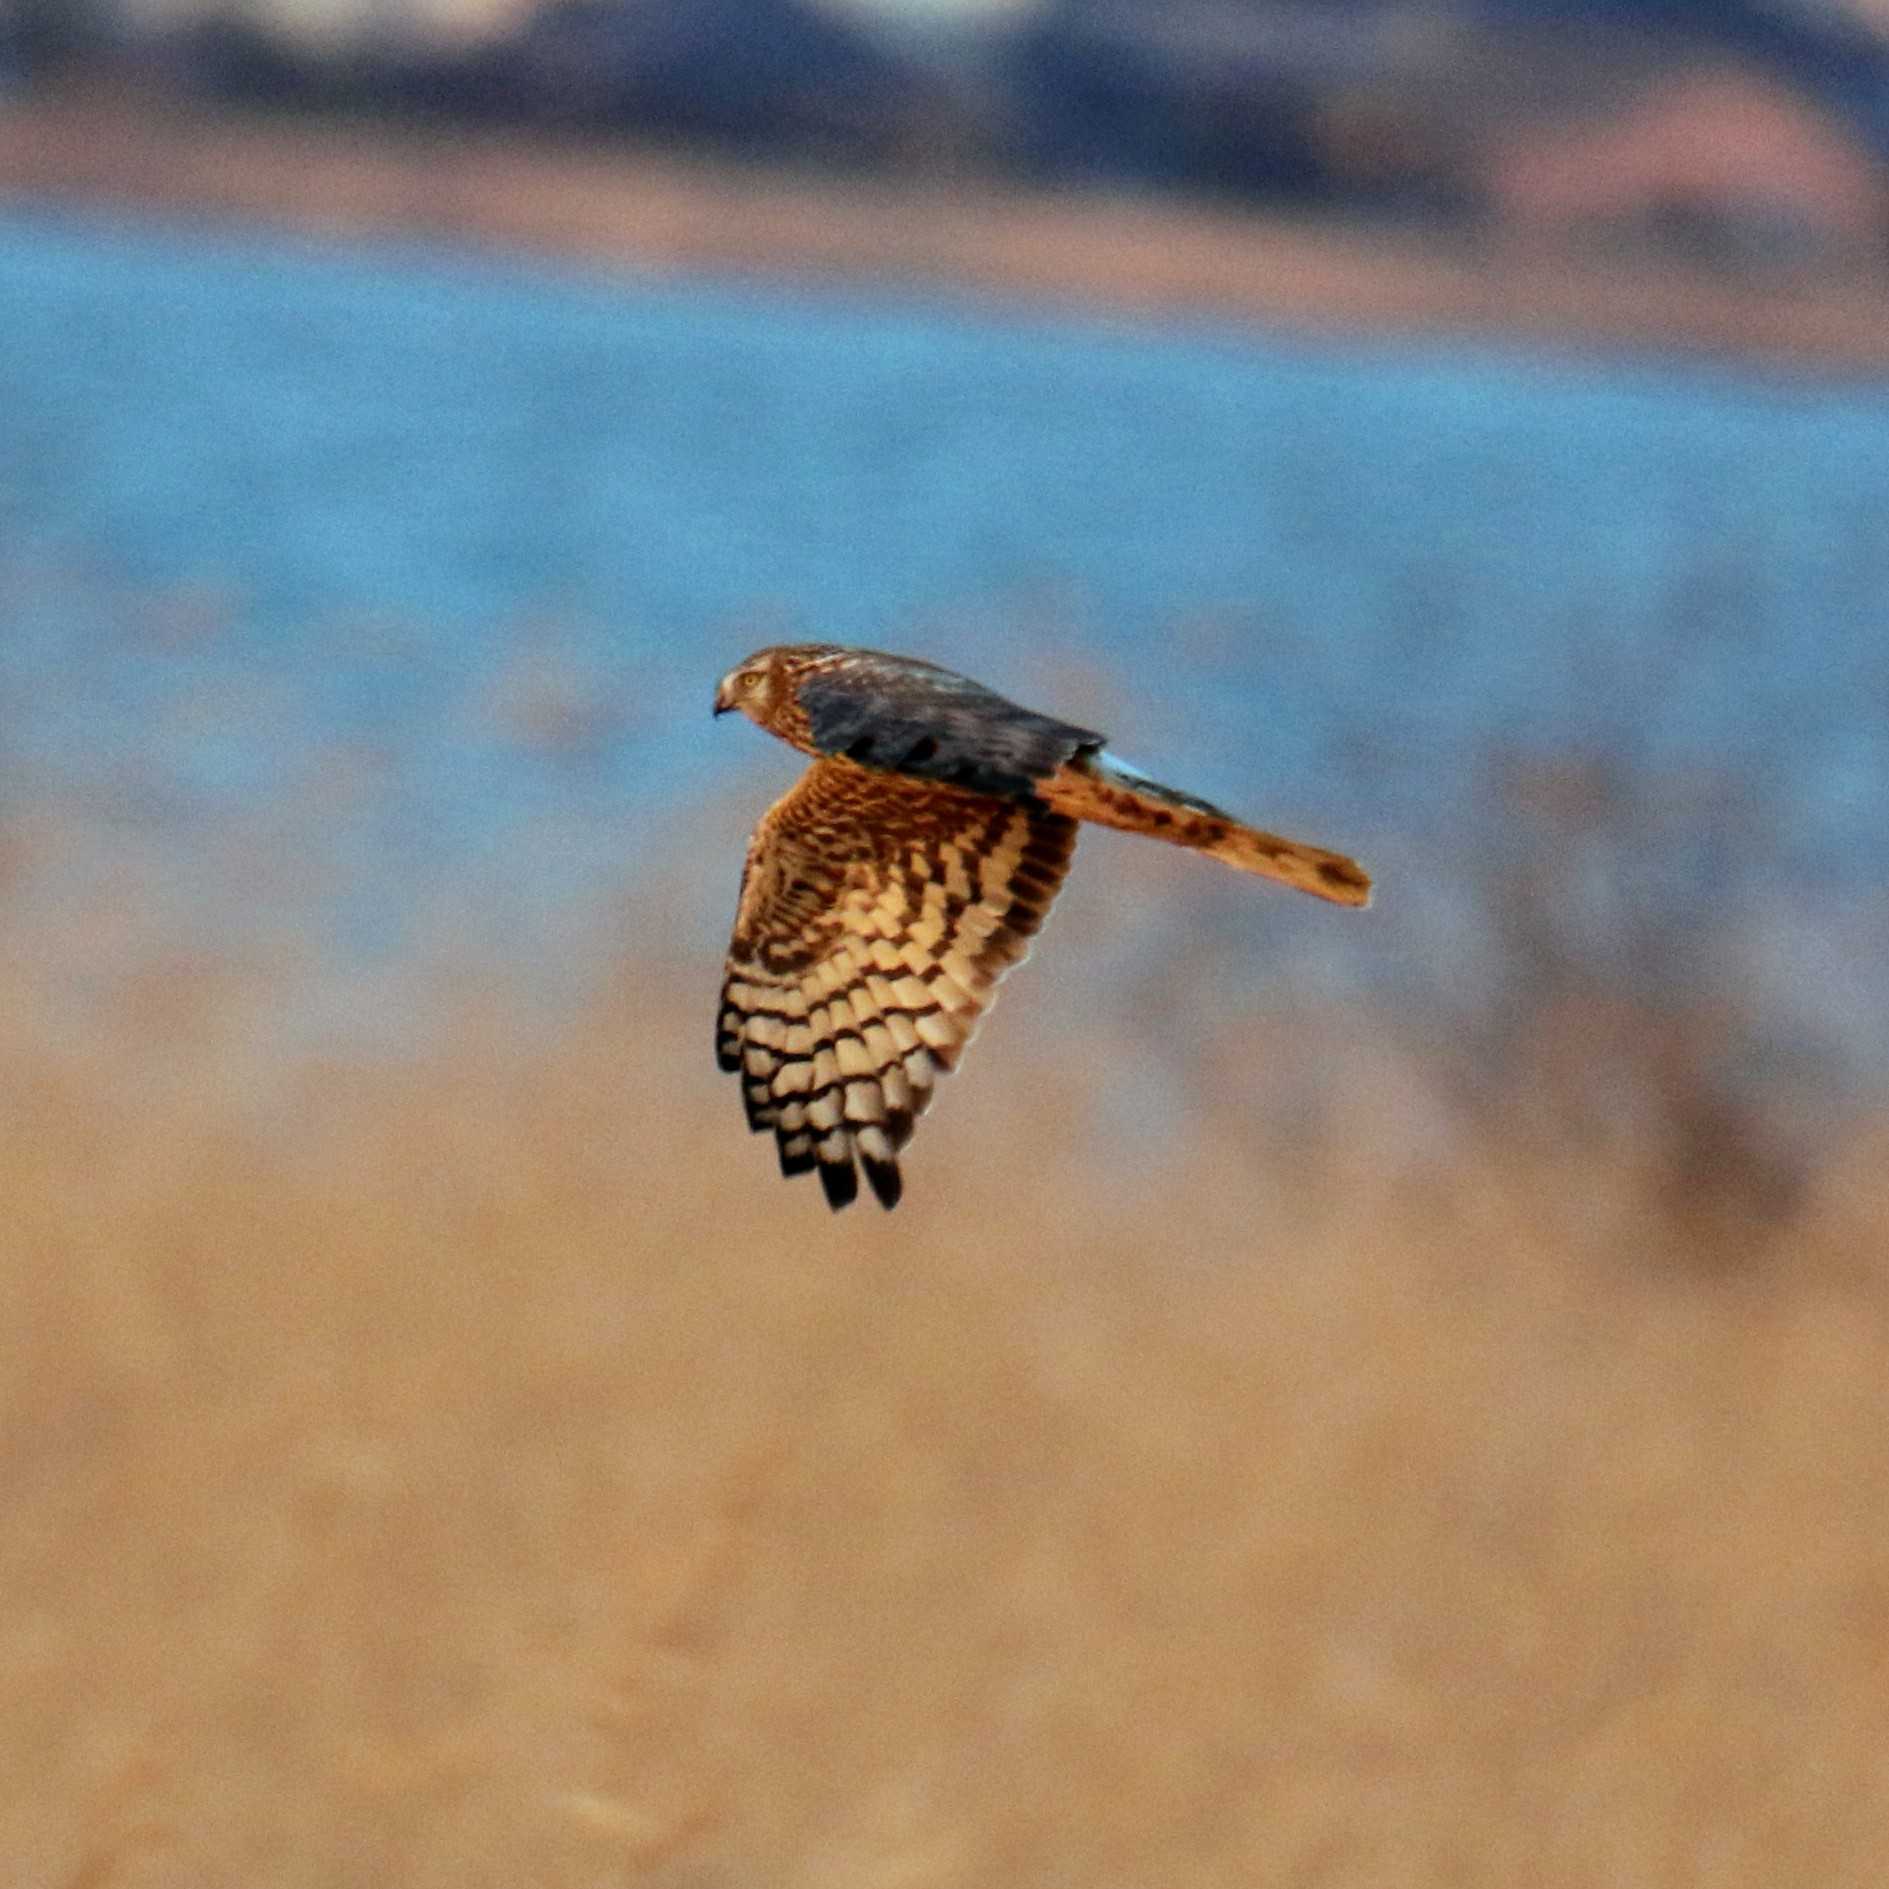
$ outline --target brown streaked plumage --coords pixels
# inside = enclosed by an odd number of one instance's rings
[[[953,1068],[1004,972],[1023,957],[1068,869],[1082,819],[1167,840],[1342,905],[1367,905],[1371,882],[1353,860],[1249,827],[1211,805],[1146,778],[1105,752],[1103,735],[1023,709],[964,677],[915,659],[823,644],[765,648],[720,680],[714,712],[737,708],[815,761],[758,825],[749,848],[717,1022],[717,1061],[740,1075],[750,1128],[774,1134],[783,1174],[817,1171],[834,1209],[857,1197],[859,1166],[884,1207],[895,1206],[902,1188],[897,1158],[941,1075]]]

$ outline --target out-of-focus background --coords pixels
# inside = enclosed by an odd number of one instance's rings
[[[1889,11],[1866,3],[1507,0],[14,0],[0,7],[0,883],[0,1875],[45,1885],[1684,1885],[1876,1884],[1889,1858]],[[715,676],[758,643],[815,635],[919,652],[1090,726],[1152,772],[1370,864],[1381,900],[1357,917],[1102,833],[912,1151],[896,1217],[783,1185],[708,1056],[712,1005],[746,828],[798,763],[707,709]]]

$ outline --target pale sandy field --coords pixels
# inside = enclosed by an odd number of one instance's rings
[[[1340,1106],[1313,1137],[1266,1131],[1196,1086],[1179,1155],[1110,1152],[1072,1092],[1137,1075],[1118,1049],[1037,1024],[1013,994],[912,1151],[907,1205],[832,1219],[809,1188],[785,1189],[708,1066],[704,974],[626,964],[614,997],[536,1047],[472,999],[453,1045],[394,1068],[259,1069],[248,1047],[269,987],[199,968],[152,969],[75,1031],[55,966],[13,952],[6,975],[0,1559],[0,1849],[8,1882],[65,1885],[1093,1885],[1869,1885],[1889,1867],[1889,1124],[1833,1136],[1793,1205],[1739,1247],[1682,1205],[1661,1166],[1481,1131],[1389,1156],[1384,1125],[1435,1105],[1419,1068],[1336,1019],[1242,1018],[1235,1040],[1254,1055],[1348,1054]]]

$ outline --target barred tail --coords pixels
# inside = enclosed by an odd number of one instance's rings
[[[1039,786],[1037,792],[1053,809],[1079,819],[1161,839],[1205,853],[1238,870],[1263,876],[1329,901],[1357,908],[1370,904],[1371,878],[1350,858],[1245,825],[1211,804],[1153,781],[1103,750],[1080,753]]]

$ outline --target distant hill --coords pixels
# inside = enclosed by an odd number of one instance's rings
[[[215,0],[180,26],[141,29],[121,0],[15,0],[0,29],[0,73],[30,86],[108,58],[139,82],[224,102],[514,125],[876,170],[976,172],[1052,186],[1164,191],[1480,224],[1527,219],[1543,198],[1512,179],[1544,174],[1528,150],[1611,152],[1640,177],[1615,199],[1636,228],[1688,242],[1726,219],[1781,254],[1870,223],[1869,188],[1852,174],[1889,171],[1889,45],[1843,8],[1769,0],[1063,0],[916,30],[875,31],[866,14],[809,0],[541,0],[509,31],[470,45],[402,32],[399,0],[385,0],[368,29],[339,45],[296,37],[245,0]],[[1673,156],[1689,137],[1740,137],[1733,99],[1742,85],[1768,142],[1747,161],[1699,168]],[[1795,174],[1770,245],[1762,165],[1775,160]],[[1722,76],[1716,116],[1674,90],[1690,72]],[[1815,201],[1821,175],[1847,206],[1825,217]]]

